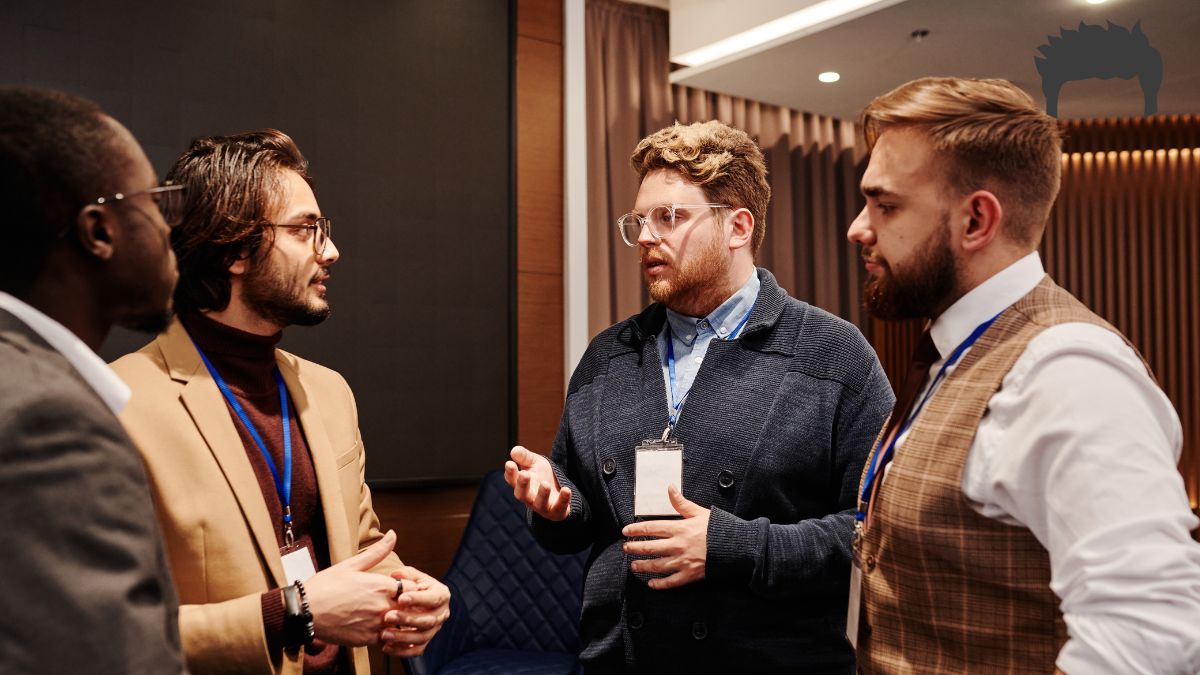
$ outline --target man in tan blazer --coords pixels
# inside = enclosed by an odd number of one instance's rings
[[[175,297],[179,319],[152,343],[113,365],[133,390],[132,400],[121,419],[144,454],[181,604],[180,623],[186,662],[192,673],[367,673],[365,645],[381,644],[387,654],[418,655],[448,615],[449,590],[440,582],[401,563],[393,551],[395,534],[381,532],[364,479],[365,460],[353,394],[339,373],[275,348],[286,325],[316,325],[329,314],[325,283],[338,254],[307,177],[307,163],[291,139],[279,131],[265,131],[196,140],[168,175],[187,187],[188,196],[172,241],[181,269]]]

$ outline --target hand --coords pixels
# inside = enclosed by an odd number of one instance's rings
[[[655,573],[670,573],[667,577],[651,579],[647,584],[653,589],[662,590],[678,587],[704,579],[707,549],[707,532],[710,510],[699,506],[685,498],[676,486],[670,485],[667,490],[670,502],[684,520],[666,520],[646,521],[627,525],[621,532],[626,537],[658,537],[658,539],[639,541],[627,541],[624,545],[624,551],[630,555],[650,556],[649,560],[636,560],[631,562],[631,569],[636,572]]]
[[[384,652],[393,656],[404,657],[418,656],[423,653],[428,643],[449,617],[450,591],[446,586],[431,576],[412,567],[406,566],[392,572],[392,578],[402,581],[405,590],[396,601],[400,609],[390,610],[384,617],[385,627],[381,634]]]
[[[506,481],[514,490],[514,496],[541,517],[553,521],[562,521],[570,515],[571,489],[560,487],[548,459],[521,446],[515,446],[510,453],[511,460],[505,463],[504,477]]]
[[[316,638],[329,643],[348,646],[362,646],[379,644],[384,614],[396,607],[397,581],[388,576],[367,571],[383,561],[396,545],[395,532],[390,530],[381,539],[356,555],[317,573],[304,583],[313,619]]]

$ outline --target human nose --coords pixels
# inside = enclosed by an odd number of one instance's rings
[[[847,234],[848,241],[863,246],[868,246],[872,244],[874,240],[874,234],[869,225],[868,207],[864,207],[851,223],[848,229]]]
[[[322,265],[330,265],[337,261],[340,256],[339,251],[331,235],[327,240],[323,251],[317,256],[318,262]]]
[[[643,219],[639,221],[640,228],[637,241],[640,246],[649,247],[657,245],[661,240],[651,229],[649,219]]]

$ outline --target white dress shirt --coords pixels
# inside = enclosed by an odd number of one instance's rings
[[[131,390],[109,367],[105,362],[72,332],[64,326],[35,308],[11,295],[0,291],[0,308],[12,314],[27,325],[63,356],[114,413],[118,415],[131,398]]]
[[[1049,553],[1052,591],[1059,597],[1069,636],[1056,665],[1069,675],[1101,673],[1200,673],[1200,546],[1188,533],[1197,526],[1177,466],[1182,444],[1182,426],[1168,398],[1152,380],[1138,355],[1114,333],[1090,324],[1070,323],[1047,328],[1030,342],[989,402],[965,461],[962,491],[980,515],[1028,528]],[[1045,275],[1036,251],[1017,261],[959,299],[931,324],[930,333],[943,359],[931,365],[930,382],[949,354],[977,327],[1031,291]]]

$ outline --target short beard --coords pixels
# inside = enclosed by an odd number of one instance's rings
[[[242,285],[242,297],[248,308],[267,321],[283,327],[292,325],[305,326],[317,325],[329,317],[331,309],[327,302],[316,306],[306,303],[303,298],[304,291],[296,291],[282,273],[277,271],[264,260],[247,274]]]
[[[727,286],[730,260],[721,237],[714,237],[712,245],[674,270],[674,279],[649,279],[647,285],[650,298],[683,315],[695,317],[704,317],[727,299],[732,292]]]
[[[883,268],[878,276],[867,280],[862,293],[863,302],[872,315],[883,320],[903,320],[921,318],[932,318],[944,308],[944,303],[954,295],[957,284],[956,262],[950,246],[949,214],[945,214],[939,228],[898,273],[885,261],[881,261]]]

